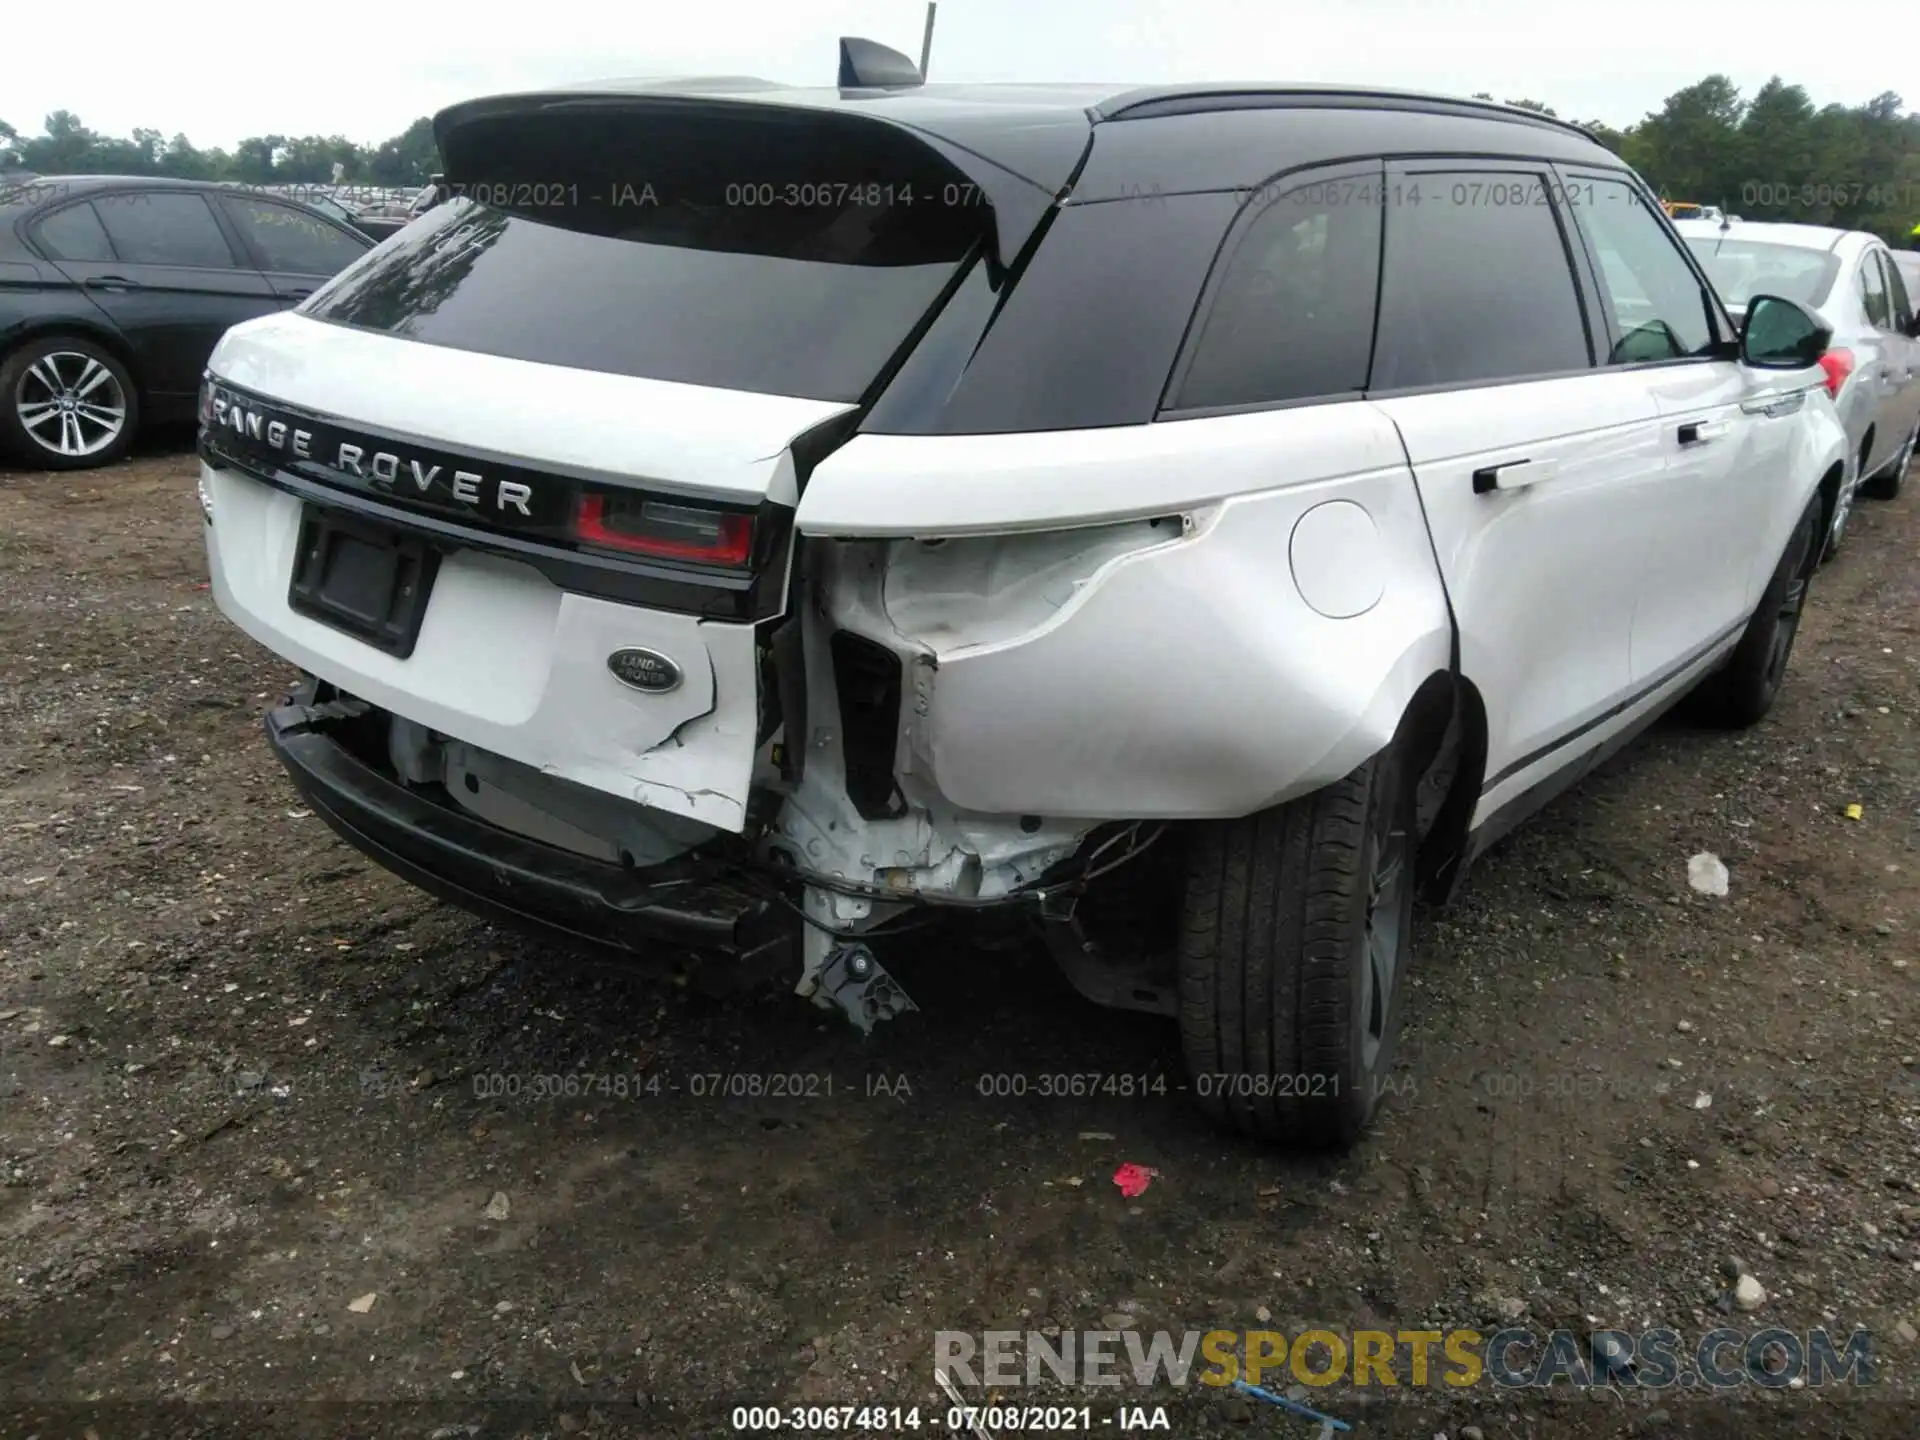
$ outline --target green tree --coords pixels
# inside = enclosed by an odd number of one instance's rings
[[[1573,121],[1588,133],[1596,140],[1617,155],[1621,154],[1626,141],[1625,133],[1614,128],[1599,120]]]
[[[1622,152],[1666,197],[1718,204],[1723,194],[1738,193],[1740,162],[1737,130],[1745,113],[1738,89],[1724,75],[1713,75],[1670,96],[1660,110],[1633,127],[1632,138]]]
[[[274,183],[276,159],[286,144],[285,136],[275,134],[243,138],[236,146],[229,168],[230,173],[223,178],[261,185]]]
[[[98,173],[95,154],[99,137],[89,129],[71,111],[57,110],[43,120],[43,135],[26,140],[20,147],[24,167],[42,174],[79,173]]]
[[[209,180],[225,178],[230,163],[224,151],[216,150],[203,152],[194,147],[184,132],[172,136],[158,167],[158,172],[169,176],[186,179]]]
[[[372,153],[369,175],[376,183],[396,186],[425,184],[440,167],[439,156],[430,118],[422,117],[413,122],[402,134],[383,143]]]
[[[1722,196],[1730,211],[1749,219],[1787,220],[1792,216],[1802,178],[1815,169],[1817,113],[1804,89],[1774,76],[1755,94],[1741,121],[1737,153],[1741,173],[1732,179],[1732,189]]]
[[[361,179],[366,166],[365,152],[350,140],[338,135],[329,137],[307,136],[288,139],[272,167],[275,183],[323,184],[332,181],[335,163],[341,164],[344,180]]]

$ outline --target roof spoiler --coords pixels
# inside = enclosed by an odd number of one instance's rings
[[[843,90],[858,89],[893,89],[917,87],[924,83],[921,71],[910,57],[891,48],[861,37],[841,37],[839,41],[838,87]]]
[[[435,137],[452,190],[480,197],[567,190],[577,177],[580,196],[618,204],[617,196],[651,183],[654,200],[686,174],[711,188],[715,176],[754,175],[757,182],[773,180],[763,154],[784,130],[809,133],[818,154],[843,153],[850,143],[889,159],[880,169],[924,174],[928,163],[944,163],[951,183],[928,182],[927,203],[960,211],[978,206],[992,222],[999,264],[1011,266],[1055,202],[1055,191],[971,147],[858,106],[831,106],[739,95],[706,95],[583,87],[467,100],[441,110],[433,118]],[[596,117],[614,122],[661,127],[659,140],[635,146],[629,129],[618,142],[592,137]],[[690,128],[708,129],[724,155],[701,166]],[[579,139],[555,133],[570,120],[583,124]],[[649,163],[636,168],[635,155],[649,155]],[[554,154],[570,157],[557,168]],[[745,161],[759,155],[759,170]]]

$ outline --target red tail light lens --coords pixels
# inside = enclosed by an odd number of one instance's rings
[[[575,522],[575,538],[583,544],[658,558],[743,567],[751,557],[753,516],[660,500],[634,494],[590,492],[580,495]]]
[[[1831,397],[1837,399],[1841,388],[1855,368],[1854,357],[1848,349],[1840,348],[1829,350],[1820,357],[1819,363],[1826,376],[1826,387]]]

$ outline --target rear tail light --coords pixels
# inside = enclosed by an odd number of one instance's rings
[[[1855,361],[1852,352],[1843,348],[1829,350],[1820,357],[1819,364],[1826,376],[1826,387],[1831,397],[1837,399],[1842,387],[1855,368]]]
[[[582,544],[656,558],[732,566],[745,566],[751,557],[753,516],[650,498],[630,493],[586,492],[579,497],[574,528],[575,538]]]

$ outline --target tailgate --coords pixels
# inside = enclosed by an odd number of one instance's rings
[[[460,740],[567,779],[728,829],[742,828],[755,752],[769,737],[759,681],[766,630],[785,611],[793,513],[807,463],[836,440],[985,246],[991,207],[903,207],[863,182],[867,174],[925,187],[953,171],[935,151],[889,126],[836,122],[835,137],[868,145],[822,152],[818,120],[757,110],[750,125],[682,110],[493,119],[489,141],[506,168],[539,165],[542,183],[452,179],[455,197],[333,280],[298,311],[234,328],[214,353],[203,424],[214,593],[224,611],[268,647],[349,693]],[[808,205],[743,204],[711,162],[751,141],[761,185],[810,184]],[[666,139],[710,141],[662,155],[636,193],[609,170]]]

